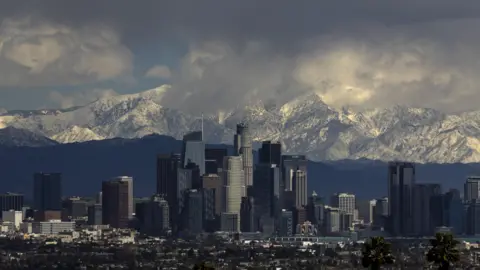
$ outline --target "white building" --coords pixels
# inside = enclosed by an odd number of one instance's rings
[[[75,227],[75,222],[63,222],[59,220],[49,220],[51,221],[39,222],[33,222],[32,225],[32,233],[39,234],[43,234],[48,235],[57,234],[61,232],[73,231]]]
[[[18,230],[20,227],[21,222],[22,224],[23,218],[23,212],[21,211],[10,210],[8,211],[4,211],[2,212],[3,222],[10,222],[14,224],[14,230]]]
[[[223,213],[228,213],[229,218],[232,214],[236,214],[239,217],[240,216],[241,200],[245,195],[244,174],[242,156],[228,156],[224,158],[224,171],[222,172],[223,188]],[[237,219],[238,224],[237,224],[236,228],[240,229],[240,219],[238,218]]]

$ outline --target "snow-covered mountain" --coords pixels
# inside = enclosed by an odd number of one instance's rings
[[[449,115],[430,109],[401,107],[354,112],[347,109],[337,110],[328,106],[315,93],[308,93],[279,106],[267,106],[260,101],[243,108],[211,115],[205,115],[204,130],[207,141],[214,143],[231,143],[236,123],[243,120],[249,123],[252,130],[254,141],[277,140],[283,142],[285,153],[306,153],[312,160],[331,160],[363,158],[385,160],[405,160],[426,163],[480,162],[480,111]],[[130,138],[140,137],[153,133],[168,135],[180,139],[185,133],[201,128],[201,115],[193,115],[161,105],[162,96],[170,86],[162,86],[138,94],[117,96],[104,98],[84,106],[63,110],[19,111],[6,111],[0,113],[0,128],[11,126],[31,131],[62,143],[79,142],[117,137]]]

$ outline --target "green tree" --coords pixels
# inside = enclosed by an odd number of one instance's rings
[[[438,266],[438,269],[444,270],[449,269],[452,264],[459,261],[460,257],[459,252],[457,248],[459,241],[455,240],[451,233],[437,233],[434,239],[431,239],[430,242],[432,247],[427,254],[427,260],[432,263]]]
[[[373,270],[380,269],[382,265],[390,264],[394,264],[394,258],[392,254],[391,247],[390,243],[389,243],[382,237],[372,237],[363,245],[362,254],[362,264],[365,268],[369,268]]]

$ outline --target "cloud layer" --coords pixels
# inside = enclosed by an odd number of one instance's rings
[[[0,86],[33,86],[56,85],[69,85],[113,79],[130,73],[132,68],[132,55],[128,48],[122,45],[116,33],[107,27],[100,25],[86,25],[80,28],[74,28],[61,24],[48,22],[47,20],[30,17],[22,17],[24,18],[4,19],[0,26]]]
[[[348,106],[359,109],[392,106],[397,104],[434,108],[451,112],[475,109],[480,101],[480,83],[478,73],[480,62],[475,59],[480,52],[480,36],[476,30],[480,25],[480,1],[466,0],[459,3],[448,0],[389,0],[373,2],[369,1],[314,1],[306,3],[288,0],[242,1],[147,0],[136,3],[127,0],[105,1],[90,0],[69,2],[53,0],[40,4],[36,1],[25,0],[28,4],[7,4],[0,12],[5,18],[0,29],[0,85],[58,85],[108,80],[129,74],[132,70],[133,54],[165,55],[164,50],[186,44],[189,51],[172,66],[155,66],[140,76],[170,79],[173,86],[165,98],[166,105],[193,111],[209,111],[228,110],[259,99],[280,104],[306,91],[315,91],[329,104],[336,107]],[[145,66],[140,70],[146,70],[152,66]],[[158,59],[157,63],[164,63],[163,59]]]
[[[119,95],[114,90],[110,89],[92,89],[90,90],[78,91],[72,94],[65,94],[55,91],[50,92],[49,97],[50,103],[56,106],[55,108],[63,108],[61,109],[70,108],[76,106],[84,105],[102,98],[104,98]]]
[[[234,49],[226,42],[203,42],[191,47],[181,66],[173,76],[173,88],[165,103],[197,111],[226,110],[247,104],[256,99],[267,100],[274,99],[278,101],[287,100],[306,91],[314,91],[320,95],[327,104],[337,107],[346,106],[358,109],[388,107],[400,104],[421,107],[429,107],[451,112],[476,109],[480,100],[480,79],[476,74],[480,67],[480,62],[473,56],[480,55],[480,37],[462,30],[480,28],[480,18],[387,27],[380,24],[371,24],[357,25],[354,31],[339,31],[335,33],[322,35],[298,41],[299,50],[287,52],[275,51],[275,44],[264,42],[250,42],[240,48]]]

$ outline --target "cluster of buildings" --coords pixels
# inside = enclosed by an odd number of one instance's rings
[[[166,201],[169,208],[169,220],[168,225],[173,234],[212,232],[262,232],[267,235],[277,234],[291,234],[298,225],[306,221],[307,189],[307,160],[305,156],[282,155],[280,142],[264,141],[258,152],[258,162],[254,162],[251,134],[248,125],[241,123],[236,126],[233,153],[229,153],[227,148],[206,148],[201,131],[193,132],[184,136],[182,152],[177,154],[158,155],[157,160],[157,194]]]
[[[333,194],[328,201],[314,193],[308,196],[307,158],[303,155],[282,155],[282,146],[280,142],[264,141],[255,158],[248,124],[239,123],[233,139],[233,149],[221,148],[207,148],[203,139],[203,131],[197,131],[184,135],[181,153],[160,154],[156,158],[156,190],[149,198],[135,199],[133,194],[134,182],[130,176],[121,176],[102,182],[101,190],[94,199],[86,200],[78,197],[62,198],[62,181],[60,173],[38,173],[34,175],[33,203],[30,208],[24,207],[23,195],[10,193],[0,195],[1,224],[0,232],[19,231],[42,234],[55,234],[66,231],[72,231],[80,225],[103,226],[119,229],[133,228],[146,235],[155,236],[172,235],[176,236],[215,232],[235,233],[239,232],[266,237],[290,237],[335,236],[350,237],[355,234],[413,237],[433,235],[437,230],[445,230],[460,234],[473,235],[480,234],[480,177],[469,177],[466,182],[463,199],[458,190],[452,189],[444,193],[438,184],[416,183],[414,164],[402,162],[388,163],[388,196],[379,199],[362,201],[356,199],[355,194],[345,193]]]
[[[453,188],[443,193],[441,185],[434,183],[416,183],[415,164],[402,162],[391,162],[388,169],[388,197],[370,202],[374,225],[383,228],[392,236],[411,236],[415,237],[422,236],[430,236],[439,231],[448,231],[458,235],[480,235],[480,177],[468,177],[464,185],[464,193],[462,198],[459,190]]]

